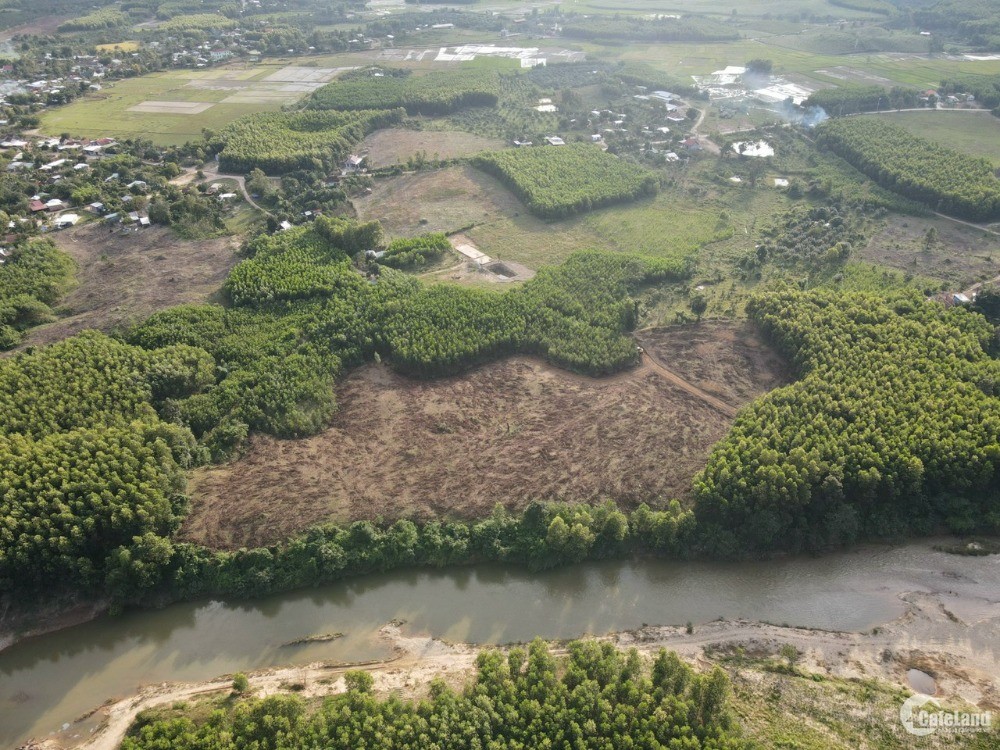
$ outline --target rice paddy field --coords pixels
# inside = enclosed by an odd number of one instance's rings
[[[200,138],[204,128],[217,129],[246,114],[262,111],[278,111],[283,105],[293,104],[354,65],[328,67],[303,64],[301,59],[291,64],[280,60],[270,64],[240,64],[200,70],[175,70],[114,82],[101,91],[78,100],[68,106],[49,111],[42,118],[41,131],[56,133],[68,132],[79,137],[113,136],[123,138],[143,136],[160,145],[176,145]]]

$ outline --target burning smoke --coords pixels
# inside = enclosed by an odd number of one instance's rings
[[[790,123],[798,125],[811,129],[815,127],[830,117],[823,108],[819,106],[814,106],[804,107],[796,105],[790,100],[786,100],[777,107],[776,112],[784,119]]]

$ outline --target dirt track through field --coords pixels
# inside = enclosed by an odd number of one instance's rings
[[[719,410],[728,417],[735,417],[737,410],[736,408],[708,394],[670,370],[647,352],[643,353],[644,360],[670,382]]]

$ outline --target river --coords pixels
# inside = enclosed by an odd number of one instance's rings
[[[129,694],[140,685],[168,681],[201,681],[230,672],[322,660],[357,661],[388,657],[387,646],[377,636],[378,627],[393,619],[406,620],[406,630],[456,641],[492,643],[526,640],[536,636],[553,639],[631,629],[645,624],[703,623],[718,618],[754,620],[832,630],[863,631],[898,617],[905,609],[898,595],[910,591],[941,592],[958,611],[1000,600],[1000,557],[958,557],[933,551],[928,541],[897,547],[867,547],[817,558],[793,558],[754,563],[637,561],[593,563],[536,574],[493,566],[383,574],[249,602],[197,601],[95,621],[24,641],[0,653],[0,746],[9,747],[32,736],[42,739],[114,696]],[[281,645],[303,636],[343,632],[339,640],[293,647]],[[93,721],[72,725],[71,733],[87,733]]]

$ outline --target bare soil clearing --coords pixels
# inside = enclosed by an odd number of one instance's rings
[[[486,150],[500,149],[506,145],[504,141],[459,131],[421,131],[402,128],[392,128],[378,131],[367,137],[359,147],[361,153],[366,152],[370,166],[377,168],[401,163],[421,152],[429,159],[447,159],[471,155]]]
[[[338,388],[340,410],[329,429],[312,438],[283,441],[265,436],[252,437],[247,454],[236,462],[195,471],[189,484],[194,506],[179,536],[220,549],[270,544],[320,522],[376,518],[477,518],[488,514],[497,502],[516,510],[535,500],[598,501],[609,498],[628,508],[643,502],[658,504],[688,496],[693,476],[703,467],[710,449],[728,430],[732,417],[675,383],[647,360],[637,369],[602,379],[578,376],[526,357],[513,357],[460,376],[432,381],[413,381],[380,366],[365,366],[351,373]],[[738,338],[721,335],[715,358],[731,364],[713,374],[719,393],[740,395],[730,406],[737,407],[782,381],[783,373],[768,368],[777,358],[724,353]],[[667,362],[678,359],[668,350],[669,339],[660,348]],[[674,337],[683,341],[689,326]]]
[[[19,35],[29,36],[30,35],[36,35],[41,36],[53,34],[57,31],[59,25],[67,20],[67,15],[51,15],[41,17],[27,23],[16,26],[0,31],[0,42],[5,42],[10,40]]]
[[[736,324],[719,321],[706,321],[697,324],[644,330],[637,334],[636,338],[650,356],[692,385],[730,405],[738,406],[791,381],[791,374],[784,361],[762,338],[751,323]]]
[[[354,205],[359,217],[365,221],[379,219],[391,236],[412,236],[420,233],[434,231],[452,232],[472,225],[491,221],[526,211],[513,195],[504,189],[498,181],[469,166],[458,166],[439,170],[420,172],[377,181],[372,194],[354,200]]]
[[[138,321],[161,309],[178,304],[204,302],[217,292],[229,271],[238,260],[236,255],[237,239],[232,237],[195,241],[179,240],[169,229],[154,227],[142,230],[110,233],[103,225],[87,225],[51,235],[52,239],[76,261],[78,285],[59,304],[57,311],[62,317],[56,322],[31,330],[23,345],[36,345],[52,343],[87,329],[109,330]]]

